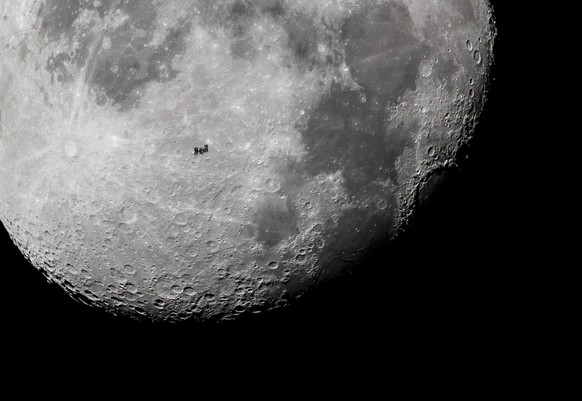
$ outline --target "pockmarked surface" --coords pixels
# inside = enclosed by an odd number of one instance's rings
[[[119,314],[171,321],[190,319],[232,319],[241,314],[266,311],[288,304],[318,283],[353,269],[366,255],[402,233],[416,207],[454,161],[458,148],[470,140],[487,96],[495,31],[490,6],[486,0],[214,0],[0,0],[0,219],[29,262],[77,299]]]

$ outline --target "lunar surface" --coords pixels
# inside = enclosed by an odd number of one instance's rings
[[[401,234],[424,198],[428,197],[443,171],[453,167],[458,149],[470,141],[487,96],[495,31],[490,4],[483,0],[25,0],[0,0],[0,219],[26,258],[52,281],[61,285],[73,298],[120,315],[163,321],[224,319],[276,309],[296,300],[316,285],[354,269],[369,254]]]

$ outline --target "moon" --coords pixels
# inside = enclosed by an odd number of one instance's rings
[[[455,166],[458,150],[471,141],[488,94],[495,30],[491,7],[486,0],[223,0],[214,2],[173,0],[0,0],[0,219],[26,259],[80,302],[120,315],[157,321],[228,320],[285,307],[318,285],[355,269],[376,249],[400,236],[447,171]]]

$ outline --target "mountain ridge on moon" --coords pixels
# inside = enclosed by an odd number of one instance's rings
[[[470,140],[487,95],[495,31],[488,1],[450,0],[437,3],[411,0],[230,1],[28,0],[15,4],[0,0],[0,218],[24,255],[52,281],[59,283],[75,298],[114,313],[157,320],[226,319],[285,306],[317,284],[353,269],[365,256],[403,231],[422,197],[428,196],[441,171],[452,167],[458,148]]]

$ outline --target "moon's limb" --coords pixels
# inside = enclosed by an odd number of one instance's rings
[[[167,320],[224,318],[280,306],[322,279],[342,273],[376,246],[399,234],[433,173],[450,166],[460,145],[469,140],[486,97],[494,34],[490,7],[485,0],[447,0],[431,2],[413,0],[207,1],[152,0],[140,1],[25,0],[18,3],[0,0],[0,219],[28,259],[77,298],[117,313]]]

